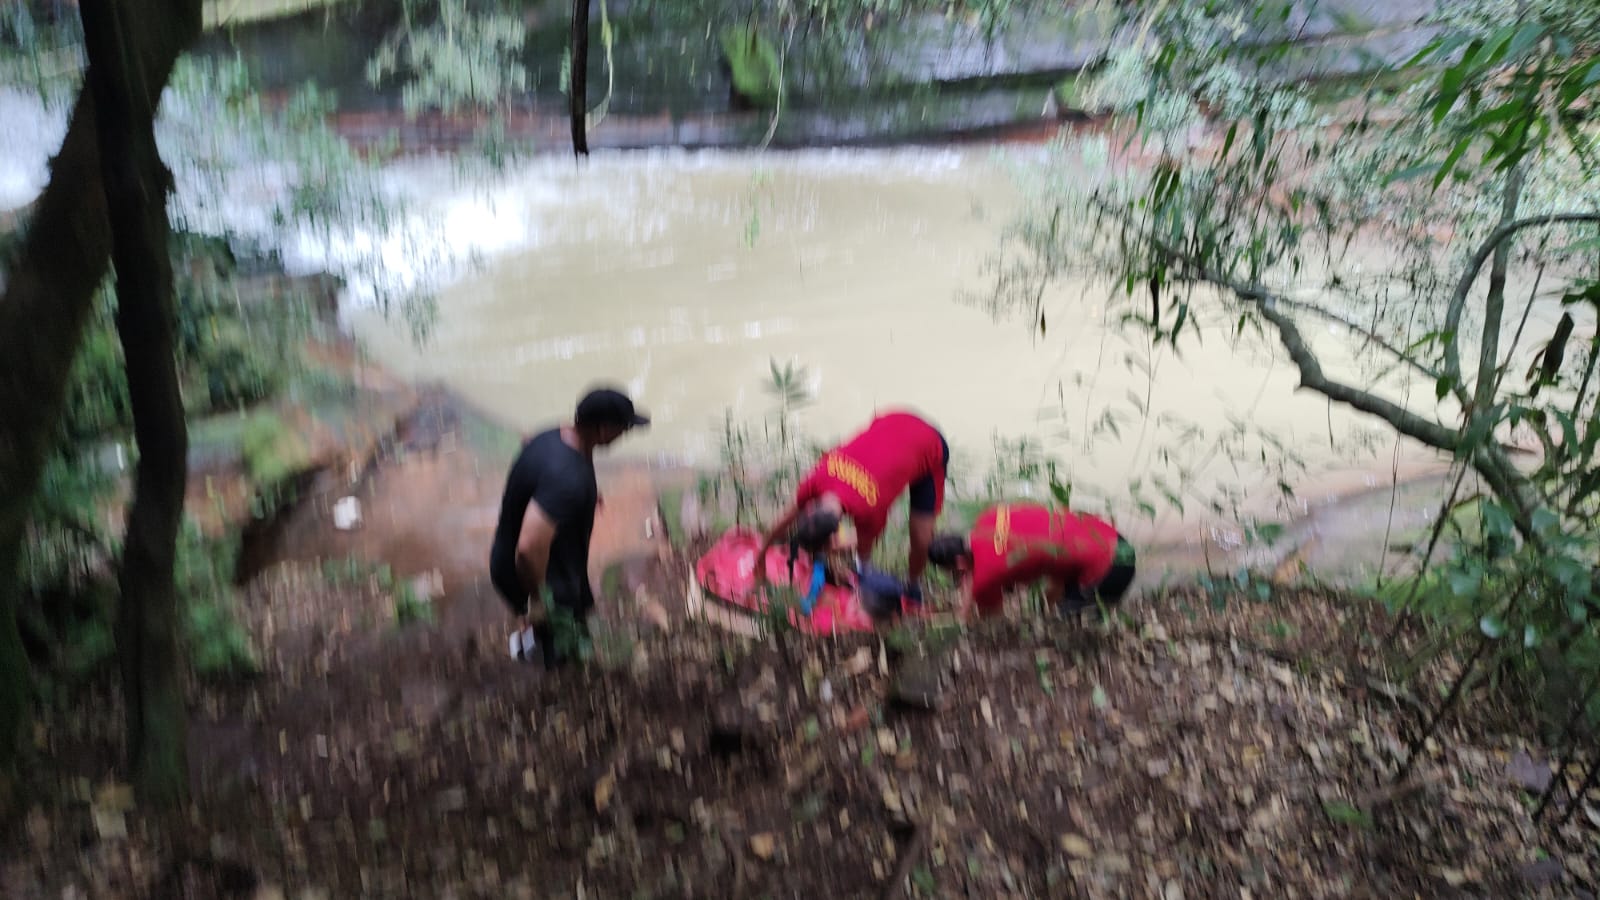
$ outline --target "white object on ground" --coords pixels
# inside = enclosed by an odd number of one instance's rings
[[[334,505],[332,510],[334,527],[341,531],[349,531],[359,526],[362,520],[362,513],[359,499],[353,496],[346,496],[337,501]]]

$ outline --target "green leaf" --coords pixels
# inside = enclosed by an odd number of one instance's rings
[[[1285,526],[1280,523],[1267,523],[1256,526],[1255,531],[1257,537],[1269,545],[1275,542],[1285,531]]]
[[[1544,28],[1539,22],[1530,21],[1522,24],[1508,42],[1501,57],[1514,59],[1526,51],[1544,35]]]
[[[1435,173],[1438,169],[1440,164],[1436,161],[1429,161],[1410,166],[1392,173],[1385,178],[1386,185],[1415,179],[1424,175]]]
[[[1094,686],[1091,697],[1092,703],[1096,709],[1105,709],[1108,705],[1108,697],[1103,687],[1098,684]]]
[[[1541,636],[1538,629],[1535,625],[1529,624],[1524,627],[1524,634],[1523,643],[1525,648],[1532,649],[1537,647],[1541,641]]]
[[[1452,572],[1449,577],[1449,584],[1451,592],[1458,597],[1467,597],[1476,593],[1481,580],[1477,573],[1463,572]]]
[[[1440,186],[1445,178],[1449,176],[1470,145],[1472,138],[1470,133],[1467,137],[1462,137],[1441,165],[1433,180],[1432,185],[1435,190]]]
[[[1559,527],[1560,522],[1557,514],[1545,507],[1541,507],[1532,512],[1531,523],[1535,532],[1544,535],[1549,534]]]
[[[1493,537],[1507,537],[1511,535],[1514,529],[1512,519],[1502,506],[1494,502],[1484,502],[1481,507],[1486,535]]]

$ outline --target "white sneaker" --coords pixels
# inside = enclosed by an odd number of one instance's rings
[[[539,658],[537,638],[533,629],[529,627],[512,633],[508,639],[510,655],[514,659],[525,662],[533,661]]]

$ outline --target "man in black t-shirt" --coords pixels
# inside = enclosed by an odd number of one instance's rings
[[[510,642],[513,656],[531,660],[537,648],[548,667],[564,661],[548,610],[530,617],[530,598],[546,595],[584,631],[594,600],[588,574],[588,554],[598,497],[593,458],[594,449],[611,444],[630,429],[650,424],[627,396],[613,389],[596,389],[578,403],[573,423],[539,433],[524,444],[508,475],[490,558],[490,579],[519,621]]]

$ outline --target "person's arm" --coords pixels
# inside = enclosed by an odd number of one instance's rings
[[[754,567],[755,583],[762,584],[767,580],[767,571],[764,563],[768,550],[790,531],[801,513],[801,503],[795,502],[769,527],[756,554]]]
[[[556,524],[537,501],[532,501],[528,505],[516,547],[515,562],[519,579],[531,599],[537,599],[546,577],[550,551],[556,531]]]
[[[978,617],[987,618],[998,615],[1002,612],[1005,586],[1003,580],[993,573],[985,574],[980,580],[979,573],[972,573],[964,579],[961,614],[966,622]]]

